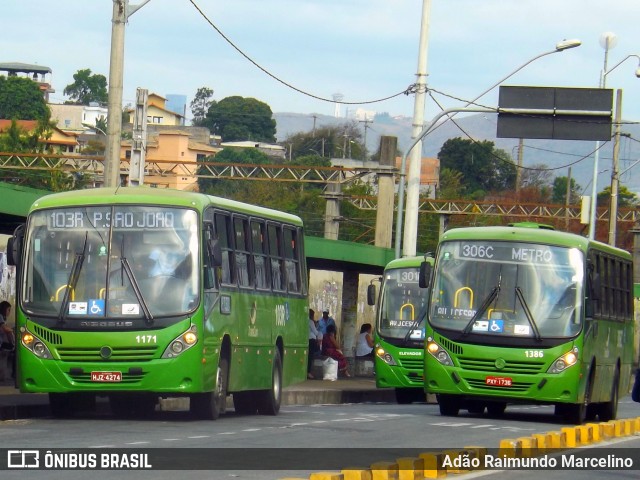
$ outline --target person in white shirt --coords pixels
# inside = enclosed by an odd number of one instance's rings
[[[369,358],[373,357],[373,351],[374,343],[372,335],[372,325],[368,323],[364,323],[361,327],[360,333],[357,340],[356,347],[356,358]]]

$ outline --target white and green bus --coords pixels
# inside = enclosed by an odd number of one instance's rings
[[[419,270],[423,261],[433,264],[433,258],[420,256],[395,259],[388,263],[384,270],[376,311],[374,334],[374,359],[376,383],[378,388],[394,388],[397,402],[403,404],[425,400],[423,386],[425,313],[428,297],[428,289],[419,287]],[[371,284],[368,291],[368,303],[372,305],[376,303],[375,294],[375,285]]]
[[[302,221],[294,215],[203,194],[140,187],[84,190],[48,195],[34,202],[24,227],[18,228],[8,248],[11,259],[18,267],[16,314],[18,385],[22,392],[48,393],[53,414],[66,417],[79,408],[93,405],[96,396],[107,396],[115,413],[130,416],[150,414],[160,397],[189,397],[191,412],[201,418],[215,419],[225,411],[227,396],[232,393],[236,412],[275,415],[279,411],[283,387],[306,379],[307,337],[307,280]]]
[[[448,230],[440,239],[431,284],[431,294],[427,318],[425,366],[425,391],[437,395],[441,415],[457,415],[462,408],[474,414],[501,415],[509,403],[554,404],[556,413],[574,424],[598,417],[602,422],[616,418],[619,395],[628,393],[634,358],[634,321],[632,257],[629,252],[576,235],[557,231],[533,223],[523,223],[505,227],[475,227]]]

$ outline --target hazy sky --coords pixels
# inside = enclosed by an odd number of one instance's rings
[[[345,102],[368,102],[396,95],[415,82],[423,0],[173,0],[152,0],[130,17],[125,37],[124,103],[133,103],[137,86],[159,94],[184,94],[190,102],[199,86],[213,88],[217,100],[233,95],[253,97],[269,104],[274,112],[334,114],[334,104],[301,93],[268,76],[240,54],[203,17],[193,5],[198,5],[211,22],[234,44],[251,59],[278,79],[314,96],[329,99],[336,93],[342,93]],[[507,85],[597,87],[605,56],[599,37],[606,31],[617,35],[617,45],[609,51],[609,70],[629,54],[640,54],[640,0],[432,0],[429,18],[428,87],[468,101],[536,55],[551,50],[563,39],[581,39],[582,47],[542,57],[511,78]],[[77,70],[87,68],[108,78],[111,35],[112,0],[2,0],[0,19],[0,62],[36,63],[52,68],[53,102],[64,102],[63,92]],[[624,89],[623,118],[640,122],[640,81],[634,74],[639,62],[632,56],[607,76],[607,87]],[[414,106],[413,96],[402,95],[382,102],[344,107],[412,116]],[[432,100],[427,100],[425,118],[431,119],[440,109]],[[497,106],[497,89],[480,100],[483,105]],[[444,107],[460,106],[461,102],[433,93]]]

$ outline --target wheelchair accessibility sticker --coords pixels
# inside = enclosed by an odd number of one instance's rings
[[[489,331],[493,333],[503,333],[504,329],[504,321],[502,320],[490,320],[489,323]]]
[[[104,299],[91,299],[89,301],[88,314],[96,316],[104,316],[105,303]]]

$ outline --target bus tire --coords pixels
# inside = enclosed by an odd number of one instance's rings
[[[222,356],[218,361],[218,366],[216,370],[216,383],[212,392],[208,392],[190,395],[190,412],[199,418],[209,420],[215,420],[226,411],[226,403],[228,379],[228,360]]]
[[[424,392],[421,388],[396,388],[395,391],[396,402],[399,404],[409,404],[415,402],[424,402],[426,398]]]
[[[493,417],[501,417],[506,409],[506,402],[490,402],[486,404],[488,416]]]
[[[619,373],[617,369],[614,376],[613,383],[611,389],[611,395],[609,401],[599,405],[598,411],[599,421],[605,422],[616,419],[617,415],[618,402],[619,398],[619,390],[618,386],[619,380]]]
[[[258,391],[257,406],[258,413],[262,415],[277,415],[281,406],[282,392],[282,363],[279,349],[276,347],[272,365],[272,384],[270,389],[266,390]]]
[[[49,402],[50,412],[53,417],[60,418],[69,418],[73,416],[75,412],[73,395],[65,393],[52,393],[54,392],[48,394],[49,398]]]
[[[586,386],[583,401],[577,404],[567,404],[563,409],[565,413],[564,415],[567,422],[578,425],[582,425],[586,421],[588,414],[590,417],[593,413],[593,406],[590,405],[591,390],[592,380],[590,376]]]
[[[236,414],[243,415],[251,415],[256,414],[257,410],[256,395],[256,391],[242,391],[240,392],[235,392],[232,394],[234,407]]]
[[[455,396],[449,395],[438,395],[438,401],[440,413],[443,416],[457,416],[460,409],[460,405],[458,401]]]

